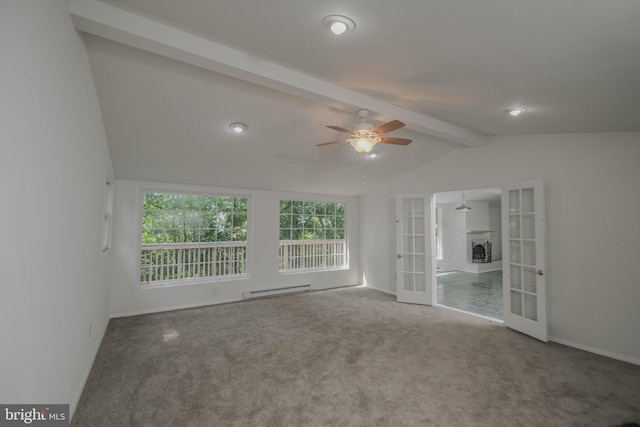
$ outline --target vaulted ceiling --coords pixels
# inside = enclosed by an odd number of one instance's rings
[[[338,1],[281,0],[259,1],[233,0],[71,0],[71,15],[77,28],[84,32],[117,178],[248,188],[353,195],[458,148],[483,145],[491,135],[640,131],[640,3],[636,0],[540,0],[489,0],[478,2],[442,0],[390,2],[382,0]],[[365,159],[346,144],[316,147],[320,143],[343,138],[325,125],[352,127],[357,108],[370,108],[374,125],[396,118],[408,124],[392,135],[414,139],[407,147],[376,145],[377,159]],[[330,14],[346,15],[356,22],[356,30],[336,37],[320,21]],[[233,135],[228,127],[231,122],[244,122],[249,128],[245,134]],[[524,106],[528,112],[512,118],[504,110]]]

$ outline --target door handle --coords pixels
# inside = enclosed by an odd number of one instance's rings
[[[402,255],[401,254],[397,254],[397,258],[402,258]]]
[[[538,269],[537,272],[538,275],[543,276],[544,274],[543,270],[542,269]]]

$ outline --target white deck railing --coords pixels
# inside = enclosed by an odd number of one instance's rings
[[[207,277],[241,277],[247,275],[246,242],[210,242],[212,243],[172,244],[143,244],[141,254],[141,283],[149,283],[179,280],[186,280]]]
[[[316,239],[312,240],[281,240],[279,252],[279,271],[316,270],[339,268],[346,266],[346,243],[344,239]]]
[[[180,280],[191,280],[201,278],[226,278],[247,276],[247,249],[246,242],[210,242],[212,243],[170,244],[143,244],[141,252],[141,269],[140,282],[146,284]],[[279,271],[318,270],[340,268],[346,266],[346,246],[344,238],[315,240],[280,240],[279,251]]]

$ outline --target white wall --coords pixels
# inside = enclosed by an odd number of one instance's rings
[[[640,133],[615,133],[611,134],[586,134],[496,137],[487,146],[476,148],[460,148],[406,174],[385,188],[375,189],[360,198],[362,217],[361,246],[366,262],[363,266],[368,285],[395,293],[395,260],[393,200],[396,192],[423,192],[428,194],[455,189],[498,186],[505,183],[541,178],[545,179],[547,216],[547,271],[548,315],[550,335],[555,340],[640,364],[640,342],[638,338],[640,287],[637,244],[640,240],[638,213],[640,209]],[[461,170],[473,170],[473,174],[463,174]],[[485,166],[480,169],[475,167],[479,162]]]
[[[489,230],[489,203],[482,201],[468,201],[467,204],[472,210],[468,212],[457,213],[464,216],[466,220],[465,229],[475,231],[482,230],[484,231]]]
[[[357,197],[325,196],[261,191],[239,190],[151,183],[126,180],[116,180],[114,217],[113,254],[110,281],[110,308],[112,317],[241,300],[243,291],[306,284],[318,289],[361,284],[361,277],[358,230],[359,202]],[[139,287],[139,267],[138,263],[139,235],[136,226],[140,212],[136,208],[136,188],[147,185],[160,186],[169,190],[197,191],[248,194],[251,198],[250,249],[250,279],[215,281],[206,283],[146,289]],[[286,199],[342,201],[346,204],[350,269],[325,272],[282,274],[278,272],[279,204],[281,197]],[[211,294],[215,287],[215,295]]]
[[[467,234],[467,230],[479,231],[496,230],[491,225],[491,216],[494,212],[490,208],[488,202],[480,201],[466,201],[466,205],[473,209],[468,212],[459,212],[454,209],[460,205],[459,201],[453,204],[437,204],[441,208],[442,220],[443,258],[439,263],[440,271],[456,270],[473,272],[478,268],[477,264],[472,264],[470,247],[472,239],[488,239],[493,242],[496,238],[496,233],[476,234]],[[500,228],[500,211],[498,207],[497,227]]]
[[[465,244],[467,235],[464,231],[466,227],[466,217],[464,213],[456,212],[455,209],[460,204],[441,204],[442,224],[443,254],[443,258],[441,262],[441,271],[462,270],[466,261],[467,252]]]
[[[2,327],[2,345],[0,353],[0,402],[21,404],[36,403],[69,403],[74,411],[108,321],[108,293],[105,282],[105,274],[109,253],[102,253],[103,195],[106,175],[112,171],[97,97],[83,42],[70,23],[67,0],[5,0],[0,3],[0,44],[2,95],[0,99],[0,187],[2,238],[0,249],[0,323]]]
[[[501,218],[501,207],[496,207],[490,206],[490,219],[489,228],[492,232],[490,236],[491,236],[492,249],[492,261],[502,260],[502,241]]]

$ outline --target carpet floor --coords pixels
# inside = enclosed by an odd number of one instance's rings
[[[345,288],[318,292],[116,319],[111,319],[71,424],[77,426],[614,426],[640,420],[640,367],[553,343],[543,343],[499,325],[441,308],[395,303],[395,297],[366,288]]]

